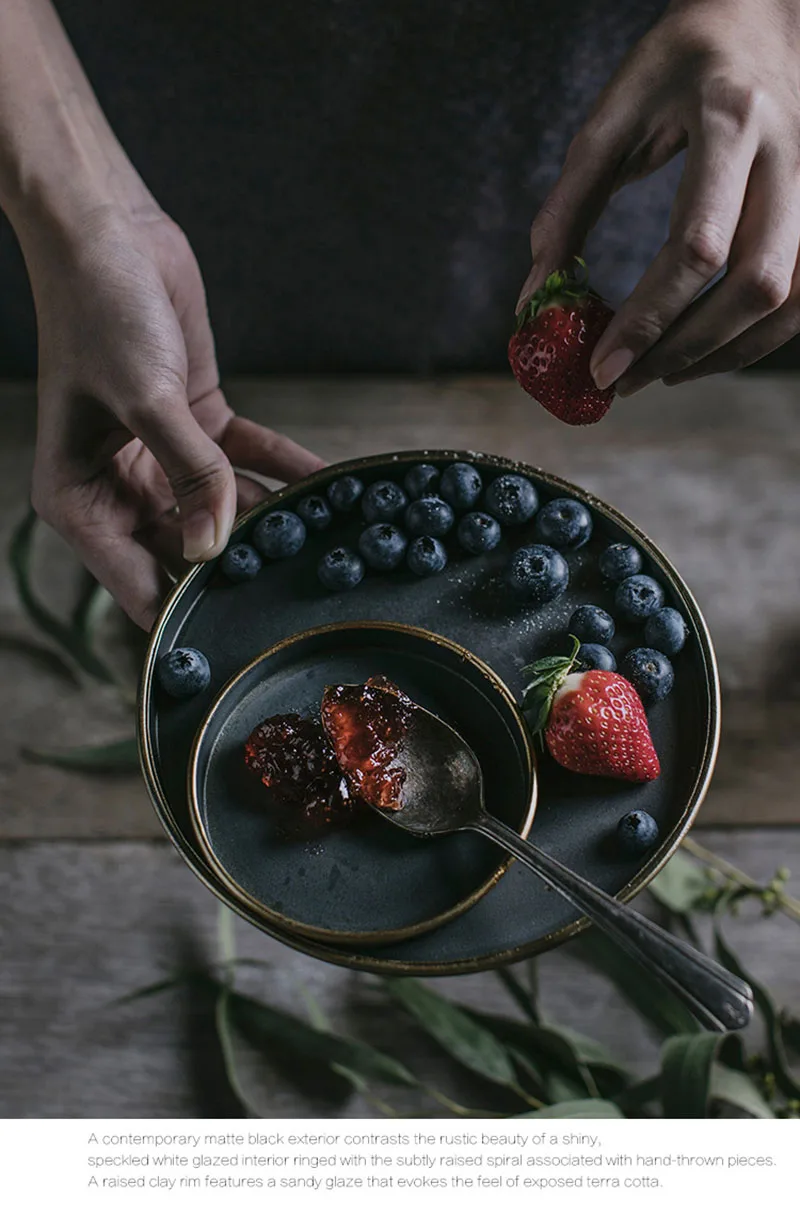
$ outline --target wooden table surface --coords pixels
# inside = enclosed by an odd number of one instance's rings
[[[724,688],[723,737],[719,766],[694,837],[764,882],[780,864],[800,871],[800,831],[796,771],[800,702],[800,435],[797,404],[800,379],[753,377],[716,380],[669,391],[657,387],[628,402],[618,402],[603,425],[584,431],[565,428],[532,404],[508,380],[241,382],[228,386],[235,407],[288,432],[329,460],[403,448],[460,447],[518,457],[575,481],[621,508],[669,554],[696,594],[716,640]],[[5,569],[0,578],[0,918],[0,1117],[216,1117],[241,1113],[223,1080],[209,1009],[183,988],[134,1005],[113,1005],[115,998],[214,956],[216,901],[185,867],[164,838],[138,778],[87,777],[28,764],[19,757],[22,744],[58,747],[128,734],[132,718],[108,693],[73,688],[21,642],[34,640]],[[542,1002],[548,1018],[590,1034],[647,1074],[656,1067],[658,1046],[606,981],[592,973],[569,946],[541,959]],[[268,960],[269,1000],[296,1009],[300,983],[318,999],[338,1029],[402,1054],[403,1043],[386,1041],[369,978],[315,962],[240,924],[239,953]],[[5,543],[24,508],[35,440],[34,393],[29,385],[0,385],[0,543]],[[733,941],[781,1003],[798,1008],[797,927],[781,916],[767,921],[741,917]],[[276,1072],[262,1077],[262,1105],[273,1116],[372,1114],[357,1095],[343,1105],[321,1105]],[[66,602],[75,585],[75,567],[61,543],[47,537],[35,564],[39,582]],[[480,975],[436,983],[462,1000],[497,1009],[506,1008],[495,977]],[[442,1071],[441,1057],[417,1038],[413,1046],[415,1069],[440,1088],[455,1093],[457,1070]]]

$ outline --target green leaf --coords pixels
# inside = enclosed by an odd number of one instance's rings
[[[177,970],[163,979],[133,990],[109,1002],[113,1006],[128,1004],[150,997],[183,985],[194,984],[205,985],[216,990],[219,986],[219,981],[214,975],[214,966]],[[262,969],[272,969],[272,964],[265,960],[242,956],[224,964],[220,963],[217,967],[232,965]]]
[[[790,1099],[800,1099],[800,1082],[794,1075],[789,1063],[781,1014],[769,991],[747,971],[725,938],[721,924],[721,917],[725,905],[721,904],[715,917],[715,945],[719,960],[748,984],[752,990],[755,1004],[762,1016],[766,1026],[770,1067],[782,1092]]]
[[[794,1017],[786,1011],[782,1011],[780,1018],[780,1025],[783,1038],[785,1045],[792,1050],[800,1052],[800,1020]]]
[[[31,570],[34,534],[38,521],[35,512],[31,509],[13,533],[9,550],[9,562],[18,595],[24,609],[31,622],[54,641],[72,660],[85,673],[104,683],[113,683],[113,677],[105,665],[93,652],[91,646],[80,629],[67,625],[54,615],[35,593],[32,583]]]
[[[468,1069],[490,1080],[513,1089],[517,1089],[517,1077],[511,1058],[501,1042],[484,1026],[461,1007],[414,979],[385,979],[384,985],[390,995],[402,1005],[437,1043]]]
[[[686,914],[701,902],[709,886],[709,881],[702,868],[678,850],[666,865],[648,885],[648,891],[663,905],[676,914]]]
[[[612,1118],[619,1119],[625,1118],[624,1114],[614,1103],[600,1099],[582,1099],[578,1100],[561,1102],[532,1112],[526,1112],[516,1118],[537,1118],[580,1119],[587,1118],[608,1119]]]
[[[551,1101],[565,1093],[563,1085],[570,1085],[569,1096],[583,1096],[598,1097],[608,1090],[617,1090],[628,1081],[628,1071],[602,1045],[575,1031],[552,1025],[524,1023],[495,1015],[473,1014],[475,1018],[511,1051],[521,1052],[546,1080],[546,1093]]]
[[[532,677],[524,687],[522,705],[532,733],[537,734],[543,730],[548,720],[554,697],[558,689],[573,668],[581,642],[571,634],[572,650],[570,656],[546,656],[523,668],[523,674]]]
[[[229,1003],[230,1015],[236,1022],[249,1031],[255,1041],[262,1039],[309,1060],[314,1060],[342,1073],[346,1072],[367,1082],[379,1082],[407,1087],[418,1087],[418,1081],[400,1061],[373,1048],[369,1045],[318,1029],[291,1014],[271,1007],[253,998],[237,992],[231,992]]]
[[[582,956],[590,966],[608,976],[620,992],[639,1014],[663,1036],[695,1033],[699,1027],[697,1020],[682,1002],[629,955],[609,939],[597,931],[591,931],[583,937],[578,946]]]
[[[249,1094],[240,1075],[236,1055],[230,1005],[232,993],[226,986],[220,985],[215,1008],[215,1024],[226,1075],[229,1085],[245,1112],[256,1118],[269,1118],[269,1112],[262,1110]]]
[[[114,602],[109,592],[103,587],[87,572],[86,582],[71,617],[71,627],[81,638],[90,646],[96,630]]]
[[[740,1039],[735,1035],[722,1035],[703,1031],[699,1033],[674,1036],[665,1042],[662,1052],[662,1099],[664,1118],[706,1119],[711,1095],[712,1068],[722,1052],[726,1052],[730,1061],[736,1061],[743,1070],[743,1055]]]
[[[91,773],[116,773],[123,774],[139,772],[139,758],[136,738],[127,738],[104,744],[77,747],[60,750],[44,750],[33,748],[22,749],[22,756],[29,761],[72,771]]]
[[[540,1022],[534,996],[519,980],[512,970],[506,968],[500,968],[494,973],[518,1006],[528,1019],[535,1023]]]
[[[775,1114],[749,1075],[715,1062],[712,1065],[710,1083],[710,1094],[712,1098],[721,1100],[742,1110],[756,1118],[775,1118]]]
[[[613,1095],[615,1101],[627,1117],[640,1117],[645,1113],[645,1109],[653,1103],[661,1101],[662,1085],[661,1073],[633,1083]]]

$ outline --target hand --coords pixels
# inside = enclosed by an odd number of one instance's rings
[[[800,7],[791,0],[674,0],[663,18],[633,50],[601,95],[589,120],[573,141],[561,175],[532,226],[531,241],[534,268],[520,295],[520,307],[553,268],[569,265],[612,193],[625,183],[653,172],[686,147],[685,168],[673,207],[667,241],[597,343],[590,368],[600,389],[614,383],[623,397],[659,378],[670,384],[751,364],[800,332],[800,273],[797,266],[800,220]]]
[[[66,537],[88,568],[144,630],[151,628],[163,593],[163,569],[213,557],[225,547],[235,514],[259,501],[267,492],[252,479],[234,475],[233,467],[290,482],[321,468],[324,462],[293,442],[233,413],[221,391],[200,271],[183,232],[153,204],[145,203],[138,211],[102,206],[65,231],[47,223],[20,232],[36,302],[39,338],[39,426],[33,481],[33,504],[39,515]]]

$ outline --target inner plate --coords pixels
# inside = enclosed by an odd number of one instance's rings
[[[310,842],[288,840],[281,830],[282,808],[244,764],[244,741],[265,717],[292,712],[318,720],[321,694],[327,684],[360,683],[375,675],[387,676],[413,700],[451,724],[475,751],[484,776],[487,810],[524,834],[529,828],[534,802],[532,758],[524,725],[518,720],[512,698],[481,664],[470,662],[462,649],[416,631],[367,625],[328,629],[288,641],[249,666],[229,685],[212,708],[198,739],[190,782],[200,839],[211,865],[256,914],[267,918],[276,928],[322,940],[361,944],[395,941],[436,927],[464,911],[499,879],[508,861],[502,851],[471,832],[424,841],[392,826],[376,813],[364,812],[353,825],[333,830]]]
[[[539,769],[539,802],[530,839],[610,893],[629,898],[664,864],[690,826],[714,768],[719,731],[717,670],[708,631],[689,590],[663,554],[619,512],[561,478],[511,461],[472,453],[436,451],[377,457],[331,467],[280,493],[239,522],[234,539],[248,540],[257,516],[279,503],[290,507],[307,493],[320,492],[342,472],[356,472],[366,483],[386,477],[401,481],[408,467],[423,460],[443,467],[455,460],[470,460],[488,481],[502,471],[519,471],[534,480],[542,501],[565,494],[587,503],[594,516],[594,534],[587,547],[567,556],[572,581],[563,598],[540,609],[510,605],[498,592],[501,574],[511,552],[531,538],[532,526],[505,530],[500,548],[478,558],[460,555],[456,544],[448,542],[451,560],[443,574],[421,581],[402,571],[368,575],[354,591],[333,595],[322,592],[314,573],[319,557],[336,543],[355,543],[360,523],[338,517],[328,531],[311,536],[299,557],[267,565],[251,584],[227,586],[215,561],[194,569],[171,593],[152,636],[141,687],[140,739],[145,778],[163,825],[186,861],[217,895],[256,923],[262,923],[228,895],[198,848],[186,797],[186,777],[193,738],[211,703],[230,677],[275,643],[301,630],[329,622],[372,619],[422,625],[462,645],[487,662],[517,697],[523,690],[522,666],[545,652],[562,648],[570,615],[581,602],[613,609],[613,592],[602,585],[596,556],[609,542],[626,540],[638,546],[645,558],[644,570],[663,583],[669,603],[682,611],[690,625],[691,638],[676,660],[674,692],[648,714],[662,766],[662,777],[644,787],[578,777],[543,759]],[[569,906],[523,867],[515,864],[492,890],[466,913],[436,931],[394,945],[345,950],[322,946],[261,924],[283,941],[336,963],[388,973],[443,975],[484,969],[521,959],[561,942],[583,924]],[[213,677],[208,692],[164,715],[151,693],[153,665],[173,645],[194,645],[209,656]],[[612,845],[614,828],[622,814],[637,807],[648,811],[660,824],[660,845],[642,861],[622,859]],[[641,630],[620,628],[610,646],[618,657],[642,641]]]

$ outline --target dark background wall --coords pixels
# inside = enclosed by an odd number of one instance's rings
[[[483,0],[414,4],[401,0],[322,0],[264,5],[257,0],[60,0],[59,10],[117,135],[162,206],[180,222],[191,239],[205,277],[222,372],[419,372],[502,369],[516,294],[528,268],[527,228],[557,171],[570,137],[617,61],[664,7],[662,0],[501,2]],[[678,165],[618,195],[604,216],[588,250],[594,280],[607,297],[623,298],[661,242]],[[34,321],[24,267],[8,224],[0,223],[0,375],[31,374],[35,364]]]

